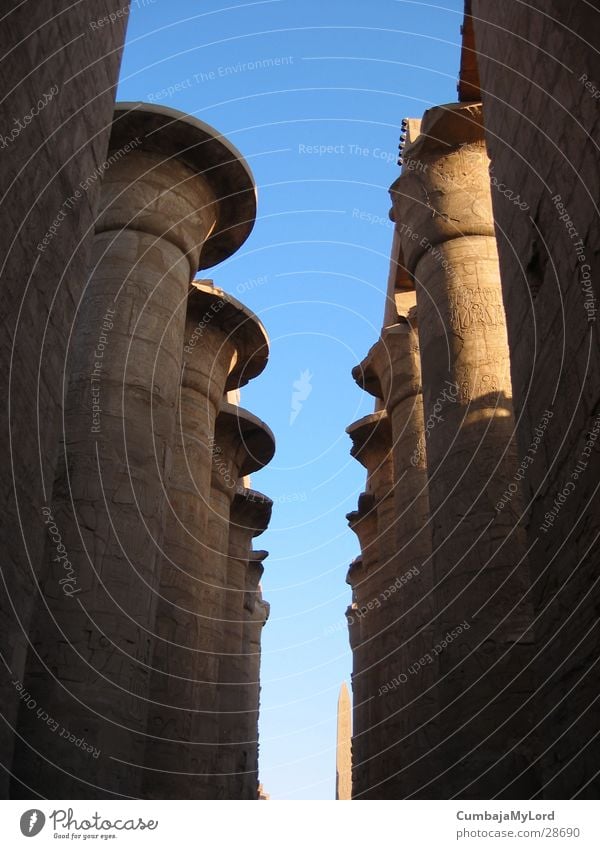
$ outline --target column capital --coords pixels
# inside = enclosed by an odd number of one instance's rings
[[[445,241],[474,236],[495,236],[490,187],[489,160],[485,144],[482,108],[480,103],[450,103],[427,110],[422,121],[420,134],[404,151],[404,165],[402,173],[390,188],[396,226],[405,268],[409,275],[415,276],[419,261],[426,255],[440,263],[448,274],[456,273],[448,264],[439,247]]]
[[[392,443],[390,422],[386,410],[380,410],[356,421],[345,430],[350,437],[353,443],[350,454],[365,467],[370,475],[380,467],[389,453]]]
[[[347,514],[347,518],[350,529],[357,535],[363,554],[375,541],[377,534],[377,504],[374,495],[370,493],[363,492],[359,497],[358,502],[358,509]]]
[[[346,583],[353,589],[358,581],[362,578],[363,566],[363,560],[362,555],[359,555],[353,559],[349,566],[346,578]]]
[[[361,389],[371,395],[385,402],[385,393],[382,384],[381,374],[390,368],[389,355],[387,355],[388,362],[386,362],[386,351],[380,338],[369,350],[365,358],[357,365],[353,368],[351,373],[354,380]]]
[[[220,263],[236,252],[249,236],[255,222],[257,201],[255,184],[250,168],[238,150],[219,132],[207,124],[177,110],[159,105],[140,102],[121,102],[116,105],[107,161],[129,145],[135,150],[159,155],[166,162],[176,161],[186,166],[209,184],[217,206],[217,219],[215,227],[202,248],[198,267],[202,270]]]
[[[357,612],[359,608],[357,604],[354,602],[346,608],[345,614],[348,630],[349,639],[351,650],[354,652],[361,644],[360,623]]]
[[[266,366],[269,354],[269,339],[263,324],[255,314],[236,299],[210,282],[196,280],[192,282],[187,304],[187,321],[197,321],[197,329],[187,341],[184,352],[201,342],[202,334],[209,332],[212,327],[220,330],[234,344],[236,351],[236,362],[226,381],[225,391],[238,389],[260,374]]]
[[[420,132],[412,142],[405,147],[403,155],[405,170],[411,170],[410,161],[419,160],[434,153],[446,153],[449,149],[460,145],[484,142],[483,106],[481,102],[454,102],[446,104],[437,105],[425,111],[420,126]]]
[[[257,417],[243,408],[223,401],[216,422],[215,428],[213,466],[216,456],[222,457],[224,462],[231,467],[230,474],[237,482],[239,478],[257,471],[269,463],[275,452],[275,438],[269,427]],[[213,479],[221,477],[213,468]]]
[[[346,609],[345,614],[346,619],[353,621],[355,613],[357,609],[357,605],[355,603],[351,603]],[[352,568],[352,564],[351,567],[349,568]]]
[[[231,507],[230,522],[248,532],[253,537],[258,536],[264,532],[268,526],[271,517],[273,504],[272,500],[260,492],[241,486],[237,486]]]
[[[253,612],[256,618],[263,628],[269,618],[270,614],[270,603],[264,600],[261,595],[256,601],[255,607]]]
[[[352,375],[357,384],[365,391],[382,401],[389,413],[405,398],[418,394],[421,390],[419,350],[416,322],[416,310],[411,310],[408,318],[402,318],[395,324],[383,328],[380,339],[372,347],[363,361],[352,370]]]
[[[246,589],[244,601],[244,607],[248,612],[252,613],[258,599],[263,597],[260,587],[260,580],[264,572],[263,560],[268,556],[268,552],[261,550],[256,550],[249,552],[246,581]]]
[[[263,563],[265,559],[269,556],[269,552],[265,550],[250,550],[248,560],[250,567],[256,571],[260,569],[260,575],[261,577],[264,570]]]

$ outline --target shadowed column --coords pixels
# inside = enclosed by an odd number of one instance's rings
[[[262,563],[267,555],[267,551],[257,550],[250,553],[246,581],[246,593],[244,603],[243,649],[245,661],[244,670],[244,681],[248,687],[245,738],[248,742],[248,756],[245,780],[245,798],[256,798],[259,792],[258,777],[258,758],[259,754],[258,731],[258,722],[260,702],[260,689],[261,637],[263,628],[269,616],[270,608],[269,604],[263,600],[260,579],[264,570]]]
[[[427,776],[423,758],[434,745],[435,729],[432,725],[437,709],[437,664],[433,650],[435,643],[430,521],[425,451],[425,431],[414,291],[397,296],[402,302],[394,324],[386,327],[364,361],[352,372],[358,384],[385,404],[391,424],[394,479],[394,525],[396,545],[395,567],[384,590],[377,616],[381,628],[387,630],[393,647],[387,662],[386,683],[382,697],[386,719],[383,728],[387,748],[381,757],[383,784],[373,789],[373,798],[405,798],[417,792]]]
[[[490,185],[480,104],[451,104],[426,111],[418,137],[404,150],[404,172],[391,188],[396,225],[407,269],[416,283],[425,414],[428,423],[427,460],[433,533],[433,556],[436,612],[436,659],[439,665],[440,746],[430,763],[430,783],[423,794],[488,798],[501,795],[514,776],[525,770],[521,780],[510,787],[510,797],[528,798],[535,787],[527,770],[531,757],[528,741],[520,742],[530,729],[529,708],[524,704],[532,688],[527,666],[532,654],[530,580],[522,532],[518,526],[519,504],[516,497],[502,513],[495,507],[517,471],[509,358],[490,195]]]
[[[394,648],[394,639],[384,628],[380,617],[384,590],[391,583],[395,562],[394,490],[392,448],[390,423],[386,410],[380,410],[361,419],[346,429],[353,443],[351,453],[367,470],[367,490],[372,493],[376,516],[376,535],[372,544],[377,553],[376,564],[366,569],[363,553],[363,567],[365,571],[364,604],[358,612],[361,624],[361,643],[364,648],[366,689],[368,702],[368,723],[362,744],[365,755],[360,771],[367,770],[368,780],[362,775],[352,792],[356,798],[362,781],[366,783],[364,793],[375,792],[383,776],[382,752],[389,743],[383,739],[382,719],[386,713],[380,691],[388,679],[389,655]],[[368,521],[365,527],[366,536],[374,530]],[[361,733],[361,729],[354,729],[355,736]],[[356,529],[358,531],[364,520],[360,520]]]
[[[225,596],[223,652],[220,659],[219,700],[223,730],[222,741],[230,746],[233,757],[233,774],[230,779],[229,798],[256,799],[257,792],[254,771],[248,767],[250,746],[255,737],[247,738],[248,718],[256,719],[252,688],[246,681],[246,669],[248,660],[243,653],[244,606],[249,558],[251,554],[252,539],[265,531],[270,520],[273,502],[261,493],[244,487],[238,487],[231,506],[230,515],[228,564],[227,571],[227,588]]]
[[[0,502],[3,508],[0,529],[0,652],[0,761],[0,798],[8,799],[13,746],[27,655],[30,624],[36,621],[37,583],[43,571],[44,548],[52,522],[48,512],[56,469],[63,414],[63,368],[76,306],[86,283],[94,225],[100,196],[100,181],[89,181],[89,177],[104,168],[129,8],[129,0],[88,0],[84,3],[55,0],[51,3],[3,2],[0,35],[0,62],[3,94],[0,106],[0,210],[3,218],[0,234],[0,399]],[[109,13],[113,23],[94,31],[91,24]],[[21,798],[22,789],[14,787],[15,798]]]
[[[217,659],[217,687],[216,708],[218,712],[218,746],[214,749],[211,767],[210,798],[230,798],[231,788],[234,783],[239,745],[231,743],[231,715],[222,711],[220,700],[223,681],[225,687],[228,668],[225,645],[227,626],[225,613],[228,583],[230,516],[239,478],[261,469],[272,459],[275,449],[274,437],[269,428],[259,419],[244,409],[223,401],[215,428],[210,508],[207,535],[211,572],[210,585],[214,594],[213,621],[208,649]],[[241,715],[236,713],[236,720],[241,722]]]
[[[64,448],[53,492],[52,509],[62,549],[48,546],[42,598],[32,639],[37,656],[30,652],[26,686],[50,720],[42,722],[34,713],[21,709],[20,732],[32,748],[23,743],[15,758],[16,774],[43,796],[84,799],[107,795],[140,796],[141,789],[153,634],[165,512],[165,482],[170,472],[180,375],[187,290],[196,271],[229,256],[246,239],[254,221],[255,193],[252,179],[239,153],[211,128],[174,110],[139,103],[118,105],[115,114],[92,253],[91,273],[80,308],[70,360],[70,386],[65,409]]]
[[[218,656],[213,653],[213,635],[219,590],[215,582],[213,554],[207,544],[207,530],[210,511],[209,498],[213,468],[215,423],[225,391],[236,389],[258,375],[266,366],[269,344],[262,324],[249,310],[218,288],[195,281],[188,297],[183,366],[173,467],[168,488],[168,506],[158,600],[148,716],[148,741],[145,753],[146,770],[143,795],[152,798],[198,798],[210,793],[210,747],[218,744],[217,694]]]
[[[353,721],[352,758],[353,774],[352,785],[354,796],[366,792],[370,785],[370,773],[373,762],[368,760],[369,750],[367,745],[371,724],[371,709],[372,697],[369,687],[369,668],[372,657],[372,629],[376,624],[373,599],[378,596],[373,584],[377,581],[378,562],[377,539],[377,511],[373,493],[362,492],[358,500],[358,509],[347,515],[349,525],[359,539],[361,555],[354,559],[348,571],[346,580],[352,589],[352,604],[346,612],[353,655],[352,689]]]

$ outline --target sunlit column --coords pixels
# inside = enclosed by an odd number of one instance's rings
[[[495,507],[514,479],[517,468],[509,358],[490,193],[490,184],[480,104],[451,104],[426,111],[419,135],[404,152],[404,172],[391,188],[396,225],[406,266],[416,285],[427,441],[427,459],[432,520],[436,623],[435,642],[428,653],[439,664],[440,748],[431,769],[430,792],[446,797],[457,793],[489,799],[498,794],[528,765],[527,746],[518,745],[530,727],[526,700],[532,681],[526,668],[531,655],[531,608],[527,594],[530,584],[522,531],[517,525],[520,508],[517,497],[500,512]],[[510,785],[509,797],[529,796],[527,771],[522,780]]]

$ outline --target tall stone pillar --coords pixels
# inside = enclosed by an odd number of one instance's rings
[[[364,361],[352,372],[358,384],[384,403],[391,426],[394,487],[395,572],[380,598],[382,607],[376,613],[380,630],[388,632],[395,646],[388,656],[388,683],[381,696],[385,719],[383,729],[387,743],[381,761],[384,783],[373,789],[373,798],[404,798],[419,793],[432,764],[427,757],[434,745],[435,735],[437,664],[431,650],[434,643],[434,620],[431,542],[427,472],[425,458],[425,427],[414,291],[402,294],[402,311],[396,315],[396,323],[386,327]],[[420,663],[421,658],[430,658],[431,662]]]
[[[520,511],[517,498],[500,513],[495,506],[514,479],[517,469],[508,348],[490,196],[490,185],[480,104],[451,104],[426,111],[419,135],[404,152],[405,170],[391,188],[396,225],[406,267],[416,284],[427,440],[427,459],[433,534],[433,557],[436,615],[435,657],[439,665],[440,743],[424,794],[489,798],[505,794],[527,799],[531,792],[527,737],[530,727],[526,699],[531,690],[529,667],[532,638],[528,564],[518,519]]]
[[[385,409],[361,418],[346,430],[353,443],[351,453],[367,470],[367,490],[372,494],[377,520],[375,538],[365,549],[373,548],[377,551],[376,565],[365,568],[364,558],[365,585],[362,591],[364,602],[359,610],[361,634],[361,646],[364,650],[365,665],[364,672],[368,710],[367,726],[362,735],[360,728],[354,730],[354,734],[363,736],[361,746],[365,756],[358,771],[362,773],[353,789],[355,798],[360,792],[375,793],[383,777],[383,753],[388,744],[383,735],[382,722],[385,715],[384,704],[377,694],[389,677],[390,655],[395,649],[395,636],[383,628],[380,618],[384,591],[394,580],[396,545],[395,541],[394,488],[391,433],[389,418]],[[357,532],[365,531],[365,544],[369,533],[374,531],[369,521],[363,525],[364,516],[357,522],[351,521]]]
[[[243,653],[245,662],[243,683],[247,685],[247,709],[243,715],[246,724],[244,736],[247,742],[248,759],[244,780],[243,798],[256,799],[259,793],[258,774],[258,756],[259,752],[258,731],[258,722],[260,703],[260,671],[262,630],[268,618],[270,610],[269,604],[263,600],[260,579],[264,571],[263,562],[267,555],[266,551],[258,550],[250,553],[246,578],[246,592],[244,600]]]
[[[369,759],[369,741],[371,732],[371,710],[372,702],[369,673],[373,657],[373,643],[371,638],[376,624],[373,599],[378,595],[375,585],[378,579],[378,562],[377,508],[373,493],[362,492],[358,500],[358,509],[347,515],[350,528],[357,534],[362,554],[354,560],[349,568],[346,581],[352,587],[352,603],[346,614],[353,657],[352,687],[353,723],[352,755],[353,777],[352,782],[353,794],[358,798],[370,788],[370,774],[374,761]]]
[[[34,793],[66,799],[141,795],[151,658],[165,516],[165,486],[170,472],[188,286],[197,270],[227,257],[246,239],[254,220],[255,192],[252,178],[241,156],[212,128],[173,110],[138,103],[118,105],[115,115],[93,246],[90,278],[82,299],[70,359],[70,386],[65,409],[64,445],[51,503],[57,539],[47,547],[46,566],[25,686],[48,718],[45,722],[22,706],[18,730],[24,741],[15,757],[15,772]]]
[[[221,681],[226,687],[227,659],[225,645],[227,629],[226,604],[228,581],[231,506],[235,496],[239,478],[259,470],[272,459],[275,447],[273,434],[265,424],[246,410],[226,402],[222,403],[215,430],[210,508],[207,537],[207,546],[212,570],[210,580],[214,594],[212,613],[213,621],[209,651],[216,657],[218,729],[218,746],[213,750],[211,793],[210,798],[229,798],[235,775],[240,746],[231,742],[231,716],[223,711],[220,701]]]
[[[3,508],[0,529],[0,640],[3,661],[0,665],[0,798],[8,799],[16,724],[25,669],[31,620],[35,620],[37,588],[50,521],[47,511],[55,475],[63,411],[62,378],[66,348],[77,303],[85,286],[100,185],[80,186],[105,163],[129,7],[128,0],[89,0],[85,3],[57,0],[51,3],[3,3],[0,54],[3,96],[0,106],[1,145],[0,196],[0,323],[0,502]],[[93,29],[94,23],[111,14],[112,25]]]
[[[365,678],[364,649],[362,649],[361,628],[358,616],[358,604],[353,586],[355,581],[360,583],[362,572],[362,557],[360,555],[353,560],[348,571],[346,581],[352,588],[352,601],[345,611],[345,615],[348,628],[349,642],[352,654],[352,666],[351,683],[353,696],[352,715],[354,729],[358,728],[362,730],[368,727],[367,716],[367,705],[365,701]],[[358,780],[359,771],[363,756],[363,735],[351,737],[351,773],[356,775]]]
[[[213,634],[220,593],[213,555],[207,544],[215,426],[224,392],[232,390],[258,375],[266,365],[269,341],[259,320],[236,300],[214,286],[196,282],[188,295],[182,378],[179,399],[173,467],[167,489],[168,503],[160,578],[150,690],[143,795],[150,798],[199,798],[210,792],[209,755],[218,743],[217,693],[218,657],[214,652]]]
[[[249,719],[256,721],[257,717],[253,697],[254,685],[246,680],[246,668],[252,661],[243,654],[244,630],[244,608],[248,568],[253,538],[266,531],[271,515],[273,502],[261,493],[238,485],[231,507],[230,516],[228,559],[224,614],[224,634],[219,673],[219,706],[222,731],[221,741],[231,754],[231,771],[228,798],[241,799],[256,799],[256,775],[250,761],[250,749],[255,736],[248,736]]]

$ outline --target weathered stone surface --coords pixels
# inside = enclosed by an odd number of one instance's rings
[[[244,487],[238,487],[230,509],[229,543],[226,592],[224,614],[224,636],[219,668],[219,695],[220,723],[222,727],[221,741],[229,747],[233,755],[228,797],[238,799],[256,799],[258,780],[256,760],[252,756],[258,736],[258,706],[255,702],[255,686],[253,682],[248,683],[246,672],[249,660],[244,653],[245,602],[247,578],[253,538],[264,532],[269,522],[273,506],[272,501],[261,493]]]
[[[356,721],[353,731],[356,742],[356,757],[364,751],[364,759],[356,760],[356,777],[353,781],[353,794],[368,792],[378,780],[381,752],[386,746],[382,723],[385,716],[385,707],[381,699],[372,698],[383,676],[385,678],[390,653],[394,650],[395,638],[380,620],[378,613],[382,606],[381,595],[393,580],[395,561],[394,485],[391,428],[387,411],[380,410],[357,421],[347,429],[353,444],[351,453],[367,470],[367,490],[372,496],[372,509],[363,498],[362,509],[367,508],[367,513],[349,514],[350,524],[364,544],[359,582],[354,580],[353,569],[349,574],[348,580],[352,581],[354,600],[358,606],[357,615],[360,619],[361,665],[355,664],[353,675],[354,700],[357,705]]]
[[[479,796],[528,795],[536,788],[530,772],[532,753],[521,741],[532,726],[525,698],[532,688],[526,669],[532,657],[532,611],[529,593],[531,586],[517,498],[503,513],[495,505],[518,471],[508,350],[491,205],[487,155],[483,141],[481,104],[451,104],[426,111],[419,136],[405,151],[405,169],[391,189],[395,219],[407,268],[414,277],[417,295],[432,532],[436,615],[434,644],[424,658],[435,656],[439,671],[439,745],[432,757],[429,782],[423,794]],[[523,776],[507,791],[516,774]]]
[[[374,612],[381,632],[388,634],[391,647],[382,666],[382,677],[377,688],[369,694],[382,702],[383,716],[381,731],[383,747],[376,763],[377,778],[359,798],[405,798],[418,793],[426,778],[425,757],[434,744],[437,707],[437,663],[431,663],[414,675],[408,671],[434,645],[431,546],[431,539],[419,346],[416,323],[415,292],[405,291],[397,305],[396,323],[383,328],[380,339],[353,373],[359,385],[384,402],[391,425],[394,485],[394,516],[395,548],[393,558],[394,568],[379,597],[382,606]]]
[[[190,281],[200,264],[203,244],[219,222],[219,206],[211,180],[176,157],[186,139],[189,147],[205,142],[207,127],[153,106],[148,119],[160,116],[162,124],[148,143],[140,124],[145,110],[118,107],[102,191],[102,211],[96,224],[90,277],[79,314],[70,361],[71,379],[66,405],[64,448],[51,502],[75,576],[77,596],[67,596],[59,583],[64,564],[54,562],[51,546],[47,552],[48,567],[41,579],[44,596],[33,639],[41,664],[32,654],[24,682],[51,716],[101,751],[94,761],[78,747],[69,752],[48,729],[43,737],[30,712],[21,710],[20,730],[24,737],[36,736],[42,761],[30,757],[21,748],[15,761],[20,778],[31,786],[54,787],[58,796],[71,798],[141,794],[153,638],[165,516],[165,488],[171,472],[187,293]],[[170,132],[175,140],[168,158]],[[162,135],[161,150],[157,151],[157,137]]]
[[[205,269],[225,260],[239,249],[252,231],[256,217],[256,188],[251,170],[242,155],[228,139],[203,122],[180,111],[154,104],[139,102],[123,102],[118,104],[111,136],[113,148],[123,147],[132,136],[142,138],[144,149],[162,159],[175,157],[195,173],[202,174],[216,200],[218,215],[216,225],[205,242],[201,243],[202,253],[199,268]],[[182,183],[171,186],[172,194],[177,194],[186,186]],[[180,228],[185,225],[185,220],[176,219]],[[152,212],[146,209],[144,218]],[[157,224],[162,235],[160,220]]]
[[[391,188],[395,229],[382,335],[353,375],[361,387],[376,397],[376,412],[350,427],[354,455],[368,470],[367,491],[373,502],[348,517],[359,535],[362,553],[348,572],[354,598],[347,612],[354,663],[353,798],[529,796],[539,790],[532,739],[532,665],[534,637],[531,577],[521,519],[522,511],[508,347],[480,102],[467,102],[428,109],[421,122],[404,120],[403,173]],[[368,562],[389,584],[372,581],[371,621],[362,616]],[[393,577],[412,575],[396,596]],[[473,67],[465,62],[471,87],[476,79]],[[388,673],[379,681],[377,670]]]
[[[219,691],[217,698],[219,744],[212,753],[211,766],[210,798],[231,798],[239,755],[239,741],[233,741],[231,716],[221,711],[221,685],[227,678],[227,663],[221,664],[224,657],[226,630],[226,600],[228,592],[229,540],[231,521],[231,506],[236,494],[238,479],[261,468],[271,460],[275,446],[273,434],[266,425],[246,410],[223,401],[216,421],[206,548],[212,571],[211,579],[213,596],[211,606],[212,624],[210,640],[206,650],[217,657],[217,683]],[[248,664],[254,676],[254,658],[249,658]],[[253,633],[253,644],[260,641],[260,634]],[[245,742],[249,737],[241,732],[241,739]],[[238,718],[241,726],[243,722],[241,713]],[[259,674],[256,667],[256,681]]]
[[[148,717],[148,740],[145,752],[144,798],[210,798],[215,780],[210,774],[219,740],[219,656],[215,650],[215,627],[221,632],[221,623],[217,623],[223,576],[217,567],[222,560],[213,556],[207,537],[211,507],[209,495],[215,467],[225,461],[216,451],[215,426],[224,393],[257,375],[267,363],[268,341],[263,327],[253,314],[221,290],[207,284],[195,283],[188,296],[183,364],[173,466],[168,486],[168,503],[159,586]],[[224,581],[229,597],[230,575]],[[240,591],[240,612],[242,607],[244,587]]]
[[[270,605],[263,600],[261,587],[259,582],[264,570],[262,564],[267,555],[265,550],[252,551],[249,557],[244,604],[244,619],[242,653],[245,659],[243,683],[247,686],[246,712],[241,715],[241,721],[246,723],[243,734],[247,744],[247,767],[245,777],[245,791],[254,794],[258,781],[258,756],[259,752],[258,733],[258,718],[260,703],[260,678],[261,634],[270,612]]]
[[[99,193],[101,168],[105,162],[128,7],[127,0],[90,0],[84,4],[58,0],[52,4],[5,2],[0,37],[0,73],[2,80],[0,206],[1,215],[0,314],[2,319],[0,441],[0,494],[4,506],[1,538],[3,580],[0,584],[0,628],[6,665],[0,670],[0,710],[5,719],[0,728],[0,795],[7,796],[17,710],[20,702],[16,687],[23,684],[28,635],[47,530],[47,516],[40,511],[49,504],[55,472],[61,424],[64,358],[75,310],[85,283]],[[119,9],[125,10],[112,26],[94,30],[91,23]]]
[[[353,786],[355,794],[369,787],[369,774],[372,761],[367,760],[369,730],[371,726],[370,717],[371,698],[368,672],[372,647],[368,628],[373,622],[373,618],[365,619],[372,611],[375,592],[372,586],[377,573],[377,515],[373,494],[363,492],[359,498],[358,510],[347,515],[350,528],[358,535],[362,555],[354,559],[348,571],[346,580],[352,589],[352,603],[346,612],[353,658],[352,686],[353,698],[353,738],[352,742]]]
[[[473,18],[488,148],[491,159],[492,193],[509,342],[520,461],[526,470],[517,484],[527,509],[524,523],[530,543],[538,654],[535,665],[537,731],[536,736],[542,796],[549,798],[597,798],[599,793],[598,763],[600,756],[597,715],[597,603],[600,453],[598,446],[600,399],[600,353],[597,322],[600,239],[597,204],[600,191],[597,141],[600,135],[598,52],[598,11],[594,4],[551,1],[522,4],[473,0]]]

